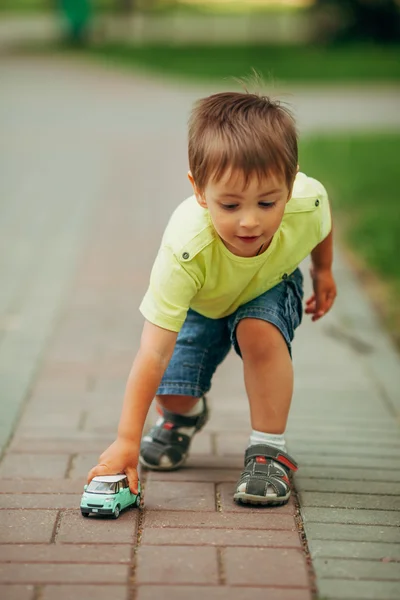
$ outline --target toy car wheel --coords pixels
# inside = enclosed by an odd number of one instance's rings
[[[82,516],[86,518],[89,517],[89,513],[81,510],[81,512]]]
[[[136,497],[135,506],[139,508],[141,503],[141,498],[139,493]]]
[[[114,510],[114,511],[113,515],[114,519],[118,519],[118,518],[120,515],[120,507],[121,506],[117,505]]]

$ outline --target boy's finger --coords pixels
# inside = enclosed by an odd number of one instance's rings
[[[315,302],[315,294],[314,294],[306,300],[306,305],[308,305],[314,302]]]
[[[126,472],[130,489],[132,493],[137,494],[138,492],[138,475],[136,469],[127,469]]]
[[[87,480],[88,484],[93,478],[97,476],[111,474],[107,466],[105,465],[96,465],[88,474]]]
[[[314,312],[313,321],[317,320],[325,314],[325,308],[326,302],[325,295],[324,295],[320,293],[316,295],[316,300]]]

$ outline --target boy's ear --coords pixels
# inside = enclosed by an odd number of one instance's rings
[[[188,178],[193,188],[193,189],[196,199],[200,206],[204,207],[202,208],[207,208],[207,204],[204,197],[198,189],[195,182],[192,174],[191,171],[188,171]]]

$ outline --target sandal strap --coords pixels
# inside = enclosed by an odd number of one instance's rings
[[[272,459],[288,469],[293,471],[297,471],[298,467],[297,463],[290,455],[283,451],[271,445],[265,444],[256,444],[258,445],[253,445],[248,448],[245,453],[245,466],[252,460],[257,459],[257,457],[262,457],[268,459]]]
[[[185,449],[189,446],[191,439],[188,435],[179,432],[173,429],[166,429],[159,427],[152,430],[149,434],[153,441],[166,445],[170,445],[177,444],[181,447]]]
[[[269,464],[257,464],[255,461],[252,466],[248,465],[242,473],[237,484],[239,487],[242,483],[246,483],[246,493],[258,496],[264,496],[268,486],[272,486],[275,490],[278,498],[286,495],[290,485],[287,475],[283,475],[275,466],[275,469],[270,461]]]
[[[180,415],[169,411],[163,408],[161,413],[164,420],[168,422],[173,424],[175,428],[183,427],[187,427],[189,428],[193,427],[197,430],[202,428],[203,425],[207,422],[208,414],[207,405],[205,397],[203,397],[203,411],[198,415],[190,416]]]

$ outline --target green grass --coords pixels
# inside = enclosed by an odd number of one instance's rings
[[[398,158],[400,154],[400,133],[372,134],[323,135],[303,139],[300,149],[300,168],[308,174],[320,179],[328,189],[334,213],[337,216],[343,238],[351,249],[386,285],[386,306],[381,306],[391,328],[395,330],[395,336],[400,344],[400,203],[398,189]]]
[[[295,12],[303,10],[303,8],[290,5],[282,5],[284,6],[266,4],[250,3],[225,2],[217,3],[212,1],[205,3],[200,0],[197,2],[187,2],[180,0],[154,0],[150,3],[145,0],[141,0],[139,8],[140,12],[151,12],[158,15],[183,14],[267,14],[273,12],[284,13]],[[56,4],[53,0],[0,0],[0,11],[28,14],[39,12],[49,12],[53,10]],[[117,4],[116,0],[92,0],[92,4],[96,13],[104,11],[112,13],[117,11]]]
[[[92,54],[112,64],[161,73],[194,80],[216,80],[220,82],[236,77],[248,76],[254,67],[267,81],[332,82],[348,82],[400,80],[400,63],[398,59],[400,46],[379,47],[371,45],[357,45],[337,47],[318,47],[310,45],[302,47],[261,45],[235,46],[179,46],[157,45],[133,46],[109,44],[95,47],[90,50]]]

